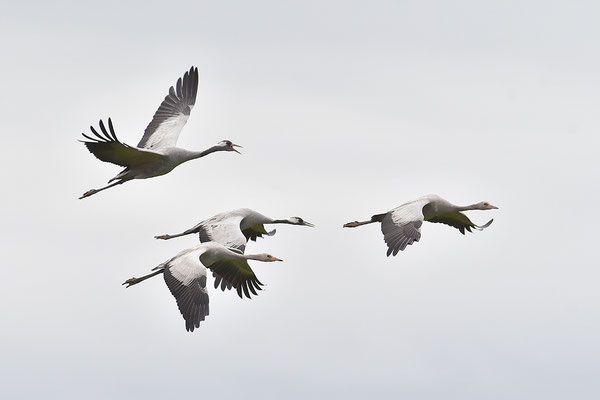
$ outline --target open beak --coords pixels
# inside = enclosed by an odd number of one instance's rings
[[[304,220],[302,225],[308,226],[311,227],[315,227],[315,225],[306,221],[305,222]]]
[[[243,146],[235,144],[232,144],[231,146],[231,150],[237,152],[239,154],[241,154],[238,150],[233,147],[236,147],[243,148]]]

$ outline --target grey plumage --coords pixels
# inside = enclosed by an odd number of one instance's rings
[[[174,146],[177,140],[177,136],[168,140],[173,143],[165,143],[165,137],[156,138],[152,138],[161,125],[170,119],[176,118],[182,115],[187,120],[196,101],[199,80],[197,68],[191,67],[189,71],[184,74],[183,78],[179,78],[176,84],[176,91],[172,85],[167,95],[155,113],[152,120],[146,128],[144,134],[137,147],[150,149],[155,148]]]
[[[264,224],[285,224],[311,226],[314,225],[298,217],[294,217],[278,220],[270,218],[253,210],[246,208],[242,208],[226,212],[220,213],[195,225],[195,226],[180,233],[171,235],[167,234],[155,236],[155,238],[165,240],[187,235],[198,233],[200,242],[204,243],[209,242],[216,242],[221,244],[230,249],[237,250],[243,254],[245,250],[248,240],[256,241],[256,239],[264,235],[271,236],[275,234],[276,230],[267,231]],[[213,268],[213,276],[215,279],[214,287],[218,289],[219,285],[223,291],[230,289],[235,286],[224,277],[219,274],[220,273]],[[255,284],[254,288],[260,289]]]
[[[475,225],[467,216],[459,211],[480,209],[479,210],[497,209],[493,206],[486,202],[482,202],[462,207],[454,205],[436,195],[428,195],[406,203],[388,212],[372,216],[370,220],[361,222],[355,221],[344,224],[344,227],[355,227],[376,222],[381,222],[381,229],[384,236],[384,240],[388,247],[386,256],[397,255],[398,251],[403,251],[407,246],[419,241],[421,237],[420,229],[424,221],[443,223],[456,228],[464,235],[465,230],[471,232],[471,229],[482,230],[490,225],[493,219],[482,226]]]
[[[393,222],[391,214],[388,214],[382,221],[381,229],[384,235],[384,240],[388,246],[387,255],[393,254],[395,256],[400,251],[404,250],[407,245],[411,245],[415,242],[418,242],[421,236],[420,228],[423,222],[419,221],[411,221],[402,226],[398,226]]]
[[[236,249],[244,253],[248,240],[256,241],[256,239],[265,235],[270,236],[275,234],[276,230],[267,231],[264,225],[271,224],[289,224],[294,225],[315,226],[299,217],[293,217],[286,219],[273,219],[248,208],[241,208],[234,210],[221,213],[200,222],[193,227],[177,234],[167,234],[155,236],[155,238],[165,240],[197,233],[201,242],[207,242],[214,241],[232,249]]]
[[[176,256],[154,268],[152,273],[141,277],[129,279],[123,283],[129,287],[162,273],[166,284],[175,299],[181,314],[185,321],[186,330],[194,331],[209,313],[209,297],[207,289],[207,267],[228,281],[228,284],[235,288],[239,296],[250,298],[252,294],[257,295],[262,285],[246,260],[256,260],[265,262],[282,261],[268,254],[245,255],[238,251],[234,251],[214,242],[208,242],[180,252]]]
[[[154,115],[137,147],[132,147],[118,140],[111,119],[108,119],[109,130],[106,129],[101,119],[99,123],[101,134],[91,125],[90,129],[94,136],[83,134],[85,145],[94,156],[102,161],[112,163],[126,168],[108,181],[109,185],[85,192],[80,199],[90,196],[99,192],[134,179],[145,179],[163,175],[168,173],[182,163],[195,159],[200,158],[217,151],[234,151],[240,153],[235,148],[240,146],[233,144],[230,140],[225,140],[203,151],[191,151],[175,147],[180,133],[187,121],[195,103],[198,87],[198,69],[193,67],[177,80],[176,89],[170,87],[169,92]]]
[[[204,321],[206,316],[209,315],[209,297],[206,288],[206,276],[202,276],[194,279],[187,284],[185,284],[174,277],[171,271],[167,267],[163,274],[165,282],[170,291],[175,298],[179,309],[186,323],[186,330],[193,332],[195,328],[199,328],[200,321]]]

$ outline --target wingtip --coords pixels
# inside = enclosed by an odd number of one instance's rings
[[[476,226],[476,229],[480,230],[480,231],[490,226],[494,220],[495,219],[492,219],[490,220],[485,224],[481,226]]]

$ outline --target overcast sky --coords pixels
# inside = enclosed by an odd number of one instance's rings
[[[54,2],[5,3],[0,15],[2,151],[2,278],[0,282],[0,389],[3,399],[212,398],[304,399],[308,398],[507,399],[597,399],[600,394],[600,303],[598,259],[599,145],[600,7],[593,2],[366,1],[100,2]],[[213,214],[247,206],[274,218],[303,217],[317,228],[279,226],[275,236],[248,245],[248,253],[269,252],[286,262],[251,265],[267,289],[253,300],[241,300],[233,293],[210,290],[211,314],[193,334],[187,332],[172,296],[159,276],[127,290],[120,283],[150,269],[197,242],[196,235],[159,243],[153,235],[180,232]],[[197,103],[177,145],[200,151],[226,138],[244,146],[243,154],[219,153],[183,165],[164,177],[128,183],[84,200],[77,199],[84,191],[101,186],[121,169],[95,159],[77,139],[101,118],[111,117],[121,140],[134,146],[171,85],[192,65],[199,67],[200,81]],[[367,218],[427,193],[436,193],[459,205],[488,200],[500,210],[469,212],[475,224],[495,219],[489,229],[464,236],[449,226],[425,223],[420,242],[389,259],[378,225],[342,230],[342,223]]]

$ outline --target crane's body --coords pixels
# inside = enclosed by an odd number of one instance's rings
[[[163,274],[165,282],[176,300],[180,311],[186,322],[186,329],[192,332],[209,313],[209,298],[207,288],[207,267],[215,273],[226,278],[231,285],[236,289],[239,296],[250,298],[250,293],[257,295],[257,291],[261,289],[262,284],[258,279],[248,264],[247,260],[254,260],[266,262],[283,261],[268,254],[245,255],[215,242],[207,242],[182,251],[172,258],[154,268],[152,273],[141,277],[128,279],[123,285],[132,286],[159,274]]]
[[[168,234],[156,236],[157,239],[170,239],[186,235],[198,233],[201,242],[215,241],[222,244],[227,247],[237,249],[244,252],[248,240],[253,240],[264,235],[273,236],[277,230],[267,231],[264,224],[289,224],[294,225],[315,226],[299,217],[293,217],[286,219],[273,219],[248,208],[242,208],[234,210],[221,213],[199,223],[193,227],[181,233],[170,235]]]
[[[101,134],[92,125],[90,128],[94,136],[82,135],[88,140],[83,142],[91,153],[102,161],[112,163],[126,168],[110,180],[108,185],[99,189],[92,189],[82,195],[80,199],[134,179],[145,179],[167,174],[180,164],[195,159],[200,158],[217,151],[234,151],[240,153],[233,147],[241,147],[228,140],[221,141],[216,145],[204,151],[191,151],[176,147],[176,143],[180,133],[187,121],[196,100],[198,85],[198,69],[193,67],[177,81],[176,88],[171,87],[168,94],[160,105],[137,147],[133,147],[119,141],[114,131],[112,120],[108,119],[108,131],[101,119],[99,123]]]
[[[356,221],[347,223],[343,226],[351,228],[377,222],[380,222],[384,240],[388,246],[387,255],[395,255],[400,251],[404,250],[407,246],[419,241],[421,236],[420,229],[423,221],[446,224],[455,227],[464,235],[465,231],[473,232],[471,229],[482,230],[486,228],[492,223],[493,219],[481,226],[476,225],[461,211],[474,210],[489,210],[498,208],[486,202],[481,202],[466,206],[457,206],[434,194],[430,194],[408,202],[385,213],[373,215],[370,220],[360,222]]]

